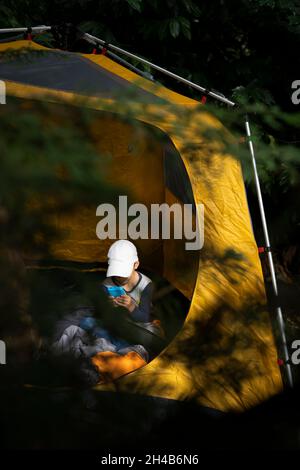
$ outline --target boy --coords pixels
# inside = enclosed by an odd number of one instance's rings
[[[118,337],[106,328],[101,327],[88,308],[86,312],[81,308],[77,315],[66,318],[59,322],[59,332],[56,336],[56,340],[52,345],[52,351],[55,355],[68,354],[78,358],[88,359],[78,373],[84,381],[92,383],[96,368],[102,378],[104,374],[109,378],[115,378],[147,363],[150,355],[144,345]],[[108,265],[107,276],[103,283],[103,289],[108,292],[107,288],[120,285],[126,293],[118,297],[109,296],[109,300],[114,308],[123,307],[128,311],[131,319],[137,324],[153,333],[160,334],[160,328],[151,321],[151,316],[153,283],[147,276],[137,271],[139,264],[136,246],[128,240],[117,240],[110,248],[108,252]],[[120,356],[124,357],[124,362]],[[95,382],[97,383],[97,376]]]
[[[104,287],[121,286],[126,293],[118,297],[109,297],[114,307],[125,307],[130,313],[130,317],[137,322],[147,323],[151,322],[151,317],[153,286],[152,281],[145,275],[137,271],[139,264],[138,256],[136,248],[134,244],[127,240],[118,240],[112,244],[108,252],[108,264],[107,277],[103,283]]]

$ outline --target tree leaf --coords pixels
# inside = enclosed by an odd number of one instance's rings
[[[178,37],[180,30],[180,25],[178,20],[174,18],[170,20],[169,25],[170,32],[173,38],[174,36],[174,38]]]
[[[141,12],[142,2],[142,0],[126,0],[130,7],[135,10],[139,12]]]
[[[183,17],[179,17],[178,20],[180,23],[180,28],[182,33],[187,39],[191,40],[191,35],[190,22],[187,18]]]

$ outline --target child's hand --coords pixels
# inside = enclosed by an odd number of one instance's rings
[[[125,308],[131,312],[133,311],[136,306],[136,305],[133,299],[128,295],[124,294],[124,295],[114,298],[114,299],[116,306],[120,306]]]
[[[108,298],[113,307],[117,307],[120,306],[116,303],[116,299],[118,298],[111,296],[108,297]]]

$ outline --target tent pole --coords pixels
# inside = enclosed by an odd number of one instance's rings
[[[126,56],[134,59],[149,66],[154,69],[191,87],[209,96],[230,106],[235,106],[235,103],[222,95],[210,90],[209,90],[182,77],[147,60],[140,57],[125,50],[87,33],[83,32],[81,37],[90,42],[92,41],[97,43],[108,48]],[[25,32],[29,29],[25,27],[26,28],[12,28],[0,29],[0,33],[19,32]],[[32,32],[50,31],[53,27],[49,26],[42,25],[40,26],[30,28]]]
[[[98,38],[87,33],[83,33],[83,38],[91,39],[100,44],[121,54],[125,55],[149,66],[154,69],[179,81],[193,88],[226,104],[231,106],[235,106],[235,103],[232,101],[219,94],[209,90],[186,79],[180,76],[149,61],[127,51],[104,41],[104,40]]]
[[[27,32],[28,28],[28,27],[23,28],[21,27],[19,28],[12,28],[0,29],[0,33],[21,32]],[[41,25],[41,26],[34,27],[30,28],[32,32],[36,32],[49,31],[53,28],[50,26]]]
[[[289,360],[289,355],[285,329],[285,325],[281,308],[279,305],[278,290],[277,282],[269,236],[265,213],[263,200],[261,190],[260,182],[257,170],[256,162],[253,144],[248,115],[246,115],[245,122],[246,131],[253,167],[258,200],[260,211],[264,235],[265,241],[265,248],[267,252],[270,270],[273,289],[276,301],[276,312],[281,338],[287,376],[289,386],[293,388],[293,379],[291,367]]]
[[[149,80],[154,81],[153,77],[151,74],[144,72],[122,58],[112,52],[108,50],[106,54],[116,60],[121,64],[130,69],[134,72]],[[98,44],[95,40],[87,39],[89,38],[83,36],[82,38],[87,42],[95,46],[99,47],[99,42]],[[104,46],[100,45],[101,48],[104,49]]]

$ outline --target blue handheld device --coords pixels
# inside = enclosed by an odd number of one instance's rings
[[[123,287],[119,286],[106,286],[107,291],[109,296],[116,297],[118,297],[126,294],[126,293]]]

